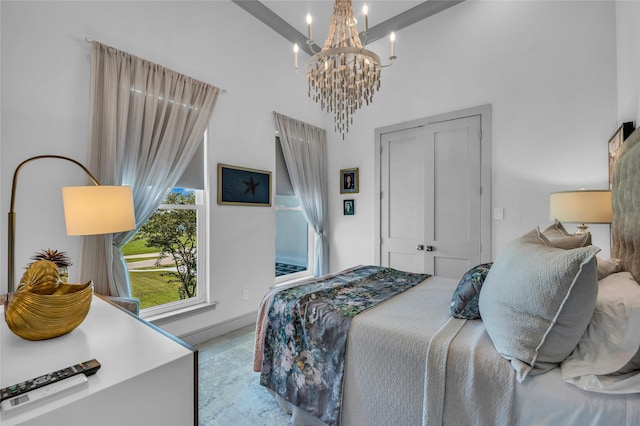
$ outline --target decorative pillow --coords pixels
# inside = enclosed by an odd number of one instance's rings
[[[629,272],[620,272],[609,276],[599,282],[599,291],[593,316],[586,331],[574,351],[561,365],[561,371],[564,380],[586,390],[605,393],[623,393],[640,392],[640,375],[634,374],[634,378],[629,377],[629,373],[637,373],[640,366],[640,304],[640,288]]]
[[[598,280],[601,280],[614,273],[621,272],[622,270],[622,264],[620,259],[612,258],[605,260],[597,257],[597,272]]]
[[[569,234],[561,223],[556,219],[554,224],[549,226],[542,232],[554,247],[566,249],[570,249],[587,246],[592,244],[591,234],[587,232],[583,234]]]
[[[554,224],[546,228],[543,232],[547,237],[565,237],[571,235],[566,229],[558,219],[554,219]]]
[[[480,290],[493,262],[478,265],[466,272],[463,276],[453,294],[451,305],[451,312],[453,317],[463,319],[479,319],[480,315],[478,305]]]
[[[496,259],[485,280],[479,299],[479,309],[487,332],[500,355],[510,361],[517,374],[517,379],[520,383],[529,375],[541,374],[559,365],[574,349],[587,328],[594,309],[598,289],[595,254],[601,249],[594,246],[565,250],[545,245],[539,230],[534,230],[508,244]]]
[[[551,244],[555,247],[565,249],[571,249],[588,246],[592,245],[592,240],[590,232],[585,232],[587,233],[581,234],[562,237],[548,237]]]

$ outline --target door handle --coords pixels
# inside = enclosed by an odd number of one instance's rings
[[[427,245],[426,247],[426,251],[433,252],[431,251],[435,251],[435,247],[430,245]]]
[[[425,250],[425,246],[423,245],[418,245],[417,248],[418,251],[422,251]]]
[[[427,251],[432,252],[430,251],[435,251],[435,247],[430,245],[427,245],[427,246],[420,244],[422,245],[418,245],[417,248],[418,251]]]

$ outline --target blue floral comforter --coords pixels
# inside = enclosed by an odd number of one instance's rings
[[[330,425],[339,425],[347,337],[351,318],[360,313],[422,282],[430,275],[409,273],[378,266],[361,266],[338,275],[334,275],[282,291],[273,296],[267,312],[268,319],[265,334],[260,383],[294,405],[303,409]]]

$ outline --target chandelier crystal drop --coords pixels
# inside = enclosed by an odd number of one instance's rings
[[[308,96],[320,104],[321,109],[334,115],[334,130],[344,136],[349,130],[349,125],[353,123],[353,114],[362,107],[371,103],[375,92],[380,88],[381,69],[387,65],[382,65],[380,58],[373,52],[364,48],[367,40],[368,27],[367,6],[363,7],[365,25],[365,44],[361,42],[352,8],[352,0],[336,0],[328,36],[321,51],[314,54],[306,63],[305,70],[308,81]],[[307,15],[308,35],[307,45],[312,46],[311,32],[311,16]],[[391,62],[395,59],[394,51],[395,35],[391,32]],[[297,67],[297,44],[294,48],[296,69]]]

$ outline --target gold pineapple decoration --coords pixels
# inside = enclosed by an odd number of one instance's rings
[[[60,280],[65,283],[67,282],[68,274],[68,267],[72,265],[71,261],[66,252],[62,252],[57,250],[51,249],[47,249],[33,255],[30,259],[36,261],[43,260],[47,260],[55,263],[58,268],[60,276]]]

